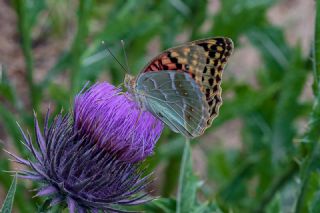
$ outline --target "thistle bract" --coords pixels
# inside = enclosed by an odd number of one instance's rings
[[[126,205],[137,205],[148,201],[147,194],[143,192],[150,179],[150,175],[146,175],[140,162],[147,156],[152,153],[153,147],[161,133],[163,125],[150,114],[139,110],[134,102],[124,95],[119,95],[119,90],[106,83],[95,85],[86,92],[77,96],[75,102],[74,113],[65,115],[59,114],[49,126],[49,112],[46,117],[43,131],[42,133],[35,117],[35,144],[32,143],[30,136],[21,130],[26,147],[33,156],[33,160],[26,160],[10,153],[18,163],[25,165],[32,169],[19,171],[20,177],[42,182],[43,184],[36,195],[49,197],[51,205],[62,203],[66,204],[71,212],[102,211],[126,212],[120,208]]]

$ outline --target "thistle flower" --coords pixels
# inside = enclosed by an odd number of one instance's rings
[[[45,196],[51,198],[51,206],[61,203],[68,206],[70,212],[85,212],[89,211],[98,212],[98,210],[120,212],[127,212],[120,209],[124,205],[137,205],[149,201],[147,194],[142,192],[150,180],[150,175],[146,175],[140,162],[152,153],[153,148],[163,128],[163,124],[147,112],[141,112],[137,105],[125,95],[119,95],[119,90],[106,83],[101,83],[93,86],[86,92],[77,96],[75,100],[74,112],[66,115],[59,114],[49,126],[49,112],[46,116],[43,135],[35,116],[35,146],[32,142],[30,135],[23,132],[20,128],[26,148],[32,153],[34,160],[26,160],[13,154],[9,153],[18,163],[25,165],[31,169],[18,171],[20,177],[44,183],[38,190],[36,196]]]
[[[90,90],[83,94],[78,95],[75,100],[74,114],[75,126],[83,135],[89,134],[94,138],[97,143],[112,152],[117,152],[121,160],[129,162],[135,162],[143,160],[152,153],[154,146],[162,131],[163,127],[163,123],[159,121],[148,112],[141,110],[136,102],[130,100],[130,94],[118,95],[121,91],[115,88],[111,85],[106,83],[101,83],[93,86]]]

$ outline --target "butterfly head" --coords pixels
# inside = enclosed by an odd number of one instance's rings
[[[124,80],[124,85],[128,91],[129,92],[132,94],[133,94],[135,87],[135,77],[131,75],[127,74],[126,73]]]

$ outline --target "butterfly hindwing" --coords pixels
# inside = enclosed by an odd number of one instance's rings
[[[208,106],[207,111],[209,115],[207,119],[207,127],[211,126],[212,120],[218,115],[219,108],[222,103],[221,94],[221,87],[222,73],[227,61],[233,50],[233,44],[231,39],[223,37],[217,37],[215,38],[205,39],[187,43],[180,46],[169,49],[165,51],[155,58],[143,69],[142,73],[157,72],[162,72],[162,70],[168,70],[176,72],[182,72],[186,73],[199,85],[200,89],[205,97]]]
[[[142,73],[137,79],[136,95],[140,96],[140,100],[144,100],[144,106],[151,112],[164,122],[173,130],[179,132],[188,137],[195,137],[202,134],[207,124],[208,116],[209,116],[207,110],[208,106],[200,88],[190,76],[189,74],[175,71],[160,71],[162,72]]]

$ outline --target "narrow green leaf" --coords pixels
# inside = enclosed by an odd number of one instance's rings
[[[23,105],[17,94],[16,89],[9,78],[7,74],[8,72],[3,65],[0,65],[0,72],[2,72],[2,74],[0,77],[0,96],[4,97],[7,100],[12,103],[15,108],[19,110],[22,110]]]
[[[146,211],[151,213],[154,212],[174,213],[176,208],[176,200],[169,198],[159,198],[154,200],[150,203],[146,204],[145,209]]]
[[[30,21],[31,15],[33,15],[26,1],[18,0],[14,0],[13,3],[17,16],[17,21],[18,21],[17,25],[19,33],[19,36],[21,36],[21,47],[24,57],[26,68],[26,78],[28,85],[30,93],[30,99],[34,110],[37,111],[41,92],[37,86],[34,81],[34,64],[32,48],[32,40],[31,36],[32,32],[32,26]]]
[[[20,141],[21,137],[21,135],[17,126],[16,122],[18,121],[17,117],[6,108],[4,106],[0,105],[0,121],[3,123],[1,123],[5,129],[10,135],[16,148],[18,149],[19,153],[25,153],[25,149],[23,145]]]
[[[200,205],[195,209],[194,208],[194,213],[222,213],[222,212],[216,204],[209,202],[205,202],[207,203],[204,203]]]
[[[89,0],[89,1],[80,0],[82,1],[79,1],[78,14],[77,21],[78,25],[77,32],[74,38],[70,53],[71,65],[72,63],[71,70],[71,85],[72,93],[75,94],[79,91],[81,78],[81,65],[82,55],[86,49],[85,40],[87,37],[89,32],[88,25],[89,27],[90,13],[93,5],[93,1]]]
[[[311,204],[309,212],[311,213],[320,212],[320,191],[317,191],[315,194]]]
[[[242,34],[257,26],[263,26],[266,21],[265,14],[268,8],[272,6],[275,1],[273,0],[265,0],[257,1],[247,0],[243,1],[231,0],[225,0],[221,2],[221,8],[217,14],[214,19],[214,23],[215,23],[212,27],[212,35],[227,35],[230,37],[235,39]],[[236,20],[241,20],[241,22],[234,21]],[[228,16],[224,15],[228,13]]]
[[[190,143],[188,139],[187,138],[185,145],[181,164],[180,171],[179,183],[178,187],[177,200],[176,212],[178,213],[183,212],[192,212],[192,208],[194,210],[196,203],[197,178],[194,175],[192,169],[192,160],[191,156]]]
[[[314,57],[313,64],[314,80],[315,94],[317,95],[320,89],[320,47],[320,43],[319,45],[320,39],[320,5],[319,1],[316,1],[316,13],[315,28],[313,52]]]
[[[297,200],[295,208],[295,213],[306,212],[307,204],[307,197],[308,187],[310,183],[310,174],[314,171],[318,169],[318,165],[320,153],[320,145],[319,141],[320,135],[319,136],[320,122],[320,104],[319,81],[320,71],[319,66],[320,54],[319,56],[320,48],[319,36],[320,30],[320,2],[316,0],[316,14],[315,29],[314,52],[313,50],[314,58],[313,67],[315,88],[315,92],[316,97],[313,106],[313,110],[309,122],[308,130],[305,135],[304,139],[306,148],[307,148],[308,152],[301,167],[301,178],[302,182],[299,194]]]
[[[11,185],[9,189],[8,193],[4,201],[2,208],[0,212],[5,213],[11,213],[12,211],[12,207],[14,199],[14,196],[16,191],[17,179],[16,175],[15,175]]]

